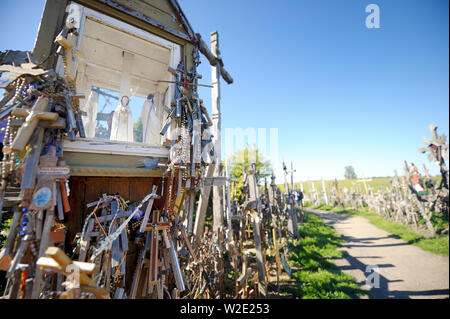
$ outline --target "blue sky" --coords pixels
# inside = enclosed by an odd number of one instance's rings
[[[343,177],[345,165],[353,165],[358,176],[392,176],[394,168],[401,172],[404,160],[413,161],[420,169],[424,162],[433,174],[438,174],[438,167],[417,151],[424,137],[431,137],[426,127],[433,122],[439,127],[438,132],[449,134],[449,84],[448,1],[431,0],[427,1],[321,0],[247,1],[179,0],[180,4],[194,29],[208,42],[210,31],[219,30],[221,51],[226,68],[236,81],[231,86],[222,81],[222,128],[278,128],[278,159],[273,159],[277,174],[281,180],[281,160],[294,163],[296,180]],[[23,50],[32,49],[44,5],[42,0],[1,0],[0,5],[0,50],[10,49]],[[376,3],[380,8],[381,29],[366,29],[366,5]],[[202,83],[210,83],[210,66],[203,57],[199,71],[203,76]],[[201,89],[201,95],[210,110],[210,89]]]

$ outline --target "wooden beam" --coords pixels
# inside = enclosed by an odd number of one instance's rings
[[[187,35],[175,29],[160,24],[153,19],[122,5],[109,0],[99,0],[95,1],[89,0],[75,0],[75,2],[104,14],[132,25],[141,29],[157,35],[183,46],[191,41]]]
[[[200,196],[199,203],[197,207],[196,217],[194,226],[194,230],[195,242],[199,243],[203,235],[206,212],[209,200],[211,190],[211,186],[204,186],[201,190]],[[215,163],[210,163],[207,169],[205,178],[212,178],[215,168]]]
[[[73,262],[62,250],[57,247],[48,247],[45,254],[55,260],[61,269],[66,269]],[[80,272],[80,284],[89,286],[96,287],[95,283],[85,272]],[[104,288],[100,288],[95,290],[95,297],[102,299],[109,299],[108,291]]]

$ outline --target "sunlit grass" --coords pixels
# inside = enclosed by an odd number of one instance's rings
[[[427,238],[400,224],[384,219],[374,212],[367,210],[369,209],[349,210],[344,210],[339,207],[333,208],[328,205],[321,205],[313,208],[344,214],[361,216],[368,219],[370,223],[400,238],[409,243],[436,254],[448,256],[449,254],[449,234],[438,235],[432,238]],[[448,221],[440,215],[435,215],[432,219],[433,224],[436,229],[448,228]]]
[[[349,299],[358,298],[367,294],[367,292],[359,287],[353,277],[342,272],[337,267],[332,261],[333,258],[338,258],[343,256],[343,252],[339,251],[338,249],[343,240],[332,227],[328,226],[318,217],[312,214],[306,213],[304,224],[299,229],[300,239],[291,243],[290,256],[289,260],[292,266],[299,268],[299,271],[293,273],[297,283],[298,289],[290,292],[304,299]]]

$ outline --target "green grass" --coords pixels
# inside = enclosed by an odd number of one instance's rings
[[[330,211],[342,214],[355,215],[365,217],[371,223],[379,228],[384,230],[400,238],[409,243],[436,254],[447,256],[449,256],[449,234],[441,235],[431,238],[426,238],[423,236],[400,224],[384,219],[376,213],[372,212],[367,209],[355,211],[351,210],[343,210],[339,207],[333,208],[328,205],[322,205],[314,208]],[[437,230],[444,228],[448,228],[448,220],[445,220],[443,216],[437,215],[432,218],[433,224]]]
[[[290,292],[303,299],[348,299],[359,298],[359,296],[367,295],[367,292],[359,287],[353,277],[342,272],[337,267],[331,260],[343,256],[343,252],[337,250],[343,240],[332,227],[328,226],[318,217],[312,214],[305,213],[305,223],[299,227],[300,240],[290,242],[290,254],[289,261],[292,266],[299,268],[299,270],[293,274],[297,284],[297,289]]]
[[[371,181],[366,182],[366,185],[371,187],[376,193],[379,188],[386,189],[390,187],[390,182],[393,177],[379,177],[377,178],[364,178],[367,179],[371,179]],[[366,193],[363,181],[358,183],[358,179],[344,179],[342,180],[338,180],[338,186],[341,188],[346,188],[350,190],[352,188],[357,191],[357,190],[361,189],[362,193]],[[300,183],[295,183],[295,187],[300,190],[300,184],[304,184],[303,185],[304,192],[309,193],[312,191],[312,182],[316,190],[322,192],[322,180],[316,181],[308,181]],[[335,180],[326,180],[324,181],[326,189],[330,189],[330,187],[334,186]],[[436,176],[431,178],[439,183],[441,178],[440,176]],[[279,184],[278,186],[284,193],[284,184]]]
[[[12,218],[5,219],[6,216],[2,216],[4,217],[3,221],[0,224],[0,250],[5,244],[6,240],[6,236],[3,235],[3,232],[6,232],[10,228],[12,220]]]

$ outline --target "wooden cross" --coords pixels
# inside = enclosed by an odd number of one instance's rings
[[[92,279],[88,276],[97,272],[98,270],[95,264],[91,263],[80,262],[72,261],[59,247],[48,247],[44,253],[49,257],[40,257],[37,262],[37,265],[42,269],[52,270],[67,276],[73,275],[67,271],[69,265],[73,265],[74,267],[79,269],[79,283],[81,291],[92,293],[99,299],[108,299],[110,298],[107,290],[103,287],[98,287]],[[73,286],[60,297],[63,299],[74,298]]]
[[[247,214],[246,222],[247,226],[247,229],[245,231],[247,234],[247,239],[250,239],[251,237],[251,233],[252,235],[253,231],[251,228],[251,215],[249,214]]]
[[[279,292],[279,276],[281,272],[281,261],[280,254],[279,250],[283,248],[284,244],[283,243],[280,247],[278,244],[278,242],[276,236],[276,232],[275,228],[272,228],[272,232],[273,238],[274,247],[272,251],[275,255],[277,267],[276,269],[277,283],[277,289]]]
[[[294,171],[292,161],[291,164],[291,169],[292,170],[288,171],[286,166],[283,161],[284,178],[285,182],[285,190],[288,214],[288,230],[291,236],[298,239],[299,233],[298,235],[297,217],[297,213],[295,210],[295,201],[293,197],[293,175]],[[291,172],[291,191],[289,188],[287,181],[287,174]]]
[[[258,292],[262,294],[263,297],[265,297],[267,293],[267,289],[265,277],[266,273],[264,262],[264,258],[265,254],[261,247],[262,245],[261,227],[261,222],[257,212],[252,210],[253,218],[253,222],[254,230],[253,235],[255,244],[256,256],[256,261],[258,272]]]
[[[20,127],[14,140],[11,146],[11,150],[14,152],[20,152],[24,151],[27,144],[31,136],[38,125],[40,120],[56,121],[58,117],[58,113],[47,112],[48,102],[49,104],[49,98],[40,96],[34,106],[30,111],[23,109],[17,109],[13,110],[12,115],[18,117],[25,118],[24,124]]]
[[[60,188],[59,181],[65,181],[70,175],[70,167],[66,166],[57,166],[58,159],[56,155],[56,146],[51,146],[48,155],[44,155],[40,157],[40,162],[37,174],[37,183],[34,189],[34,192],[29,207],[30,210],[39,210],[48,209],[54,206],[58,203],[58,196]],[[63,213],[58,216],[60,220],[64,220],[64,215]],[[57,206],[63,210],[62,197],[61,195],[61,205]]]
[[[145,256],[147,251],[150,247],[151,232],[148,232],[147,235],[144,249],[142,251],[137,262],[132,284],[131,289],[129,296],[130,299],[135,299],[137,295],[138,290],[138,286],[140,286],[141,279],[141,275],[145,261]]]
[[[252,268],[248,266],[248,259],[247,255],[243,255],[242,270],[242,274],[236,281],[235,291],[236,297],[247,298],[248,298],[249,294],[249,288],[247,284],[248,280],[248,278],[251,274]]]
[[[145,227],[145,231],[150,231],[150,256],[149,271],[149,275],[148,288],[151,289],[157,284],[158,256],[159,242],[159,231],[167,230],[171,227],[169,222],[165,223],[159,223],[160,210],[155,210],[153,213],[152,224]]]
[[[218,177],[223,174],[223,170],[221,158],[221,118],[220,101],[221,97],[220,90],[220,76],[229,84],[233,83],[233,80],[224,67],[219,46],[219,37],[217,31],[214,31],[210,34],[211,52],[199,34],[195,34],[199,42],[199,48],[211,64],[211,79],[213,87],[211,91],[212,109],[212,122],[208,117],[208,122],[213,124],[213,139],[215,155],[217,164],[214,168],[214,176]],[[213,230],[217,232],[223,221],[223,194],[222,187],[213,187]],[[204,107],[201,106],[204,112]]]
[[[361,182],[363,183],[365,188],[366,194],[368,194],[368,190],[366,181],[367,182],[372,181],[372,179],[359,179],[361,180],[357,180],[357,182]]]
[[[145,231],[145,227],[147,226],[148,220],[150,215],[154,200],[154,198],[151,198],[148,203],[142,223],[139,231],[142,233]],[[156,194],[157,188],[157,187],[155,184],[152,188],[152,193]]]
[[[185,229],[183,225],[180,225],[180,232],[186,244],[186,246],[188,249],[188,250],[194,259],[196,261],[197,261],[197,257],[194,250],[193,249],[188,237],[187,236]]]

